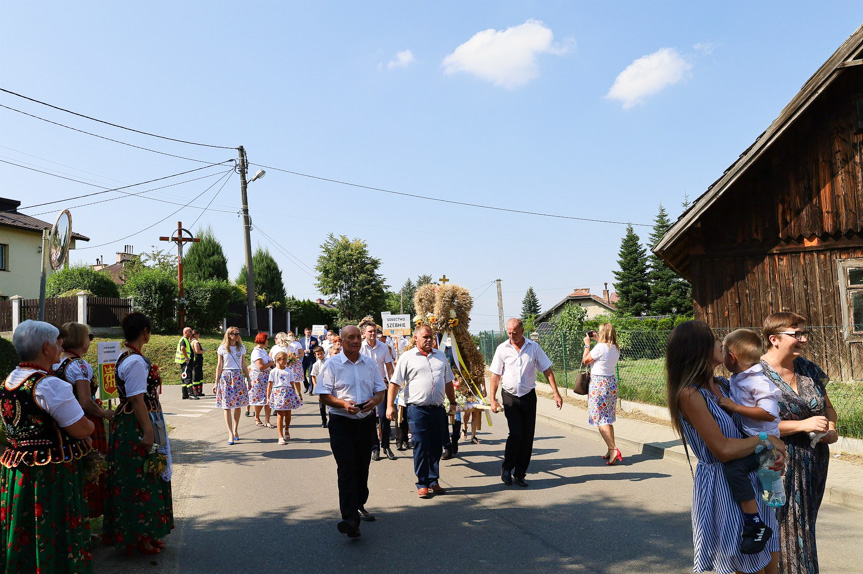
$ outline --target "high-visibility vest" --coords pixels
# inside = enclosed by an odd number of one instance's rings
[[[182,348],[183,343],[185,342],[186,356],[191,357],[192,350],[190,340],[182,336],[178,342],[174,360],[176,364],[181,364],[187,361],[189,359],[184,358]]]

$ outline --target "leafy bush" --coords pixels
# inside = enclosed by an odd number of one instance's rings
[[[217,329],[223,319],[227,314],[229,303],[244,301],[244,294],[237,286],[223,280],[212,279],[204,281],[191,281],[185,289],[186,309],[186,324],[202,331],[213,331]]]
[[[74,266],[56,271],[47,278],[46,285],[46,297],[57,297],[68,292],[83,290],[88,291],[99,297],[111,297],[116,298],[120,296],[118,287],[109,274],[94,270],[88,266]]]
[[[0,381],[5,380],[6,376],[15,368],[19,361],[19,358],[15,349],[11,341],[7,339],[0,337]]]
[[[127,297],[132,297],[134,308],[148,315],[152,321],[156,332],[176,332],[177,328],[176,311],[177,289],[176,278],[169,272],[161,269],[142,266],[132,274],[127,275],[127,279],[123,289],[123,294]]]
[[[335,326],[338,312],[334,309],[325,309],[312,300],[299,300],[292,297],[287,300],[286,308],[291,312],[291,323],[301,328],[310,327],[316,324],[320,325],[324,324],[331,328],[335,329]]]

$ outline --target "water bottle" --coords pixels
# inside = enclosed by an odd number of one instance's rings
[[[759,432],[760,443],[756,448],[755,452],[760,455],[758,474],[762,490],[762,496],[765,503],[771,507],[780,507],[784,505],[786,501],[786,497],[784,489],[784,481],[780,470],[773,470],[771,467],[775,466],[775,462],[777,457],[773,445],[770,441],[766,432]]]

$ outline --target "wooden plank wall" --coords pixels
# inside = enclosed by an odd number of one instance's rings
[[[863,258],[863,246],[833,251],[812,249],[807,251],[769,254],[763,258],[754,256],[693,258],[693,292],[695,316],[716,328],[759,327],[770,313],[782,311],[796,312],[807,318],[807,325],[814,328],[814,335],[810,345],[815,356],[824,358],[830,365],[821,365],[834,379],[863,381],[863,343],[845,343],[841,330],[842,314],[836,263],[838,259]]]

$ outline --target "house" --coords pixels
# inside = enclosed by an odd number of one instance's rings
[[[791,311],[804,315],[814,330],[808,346],[815,360],[835,379],[847,380],[863,378],[863,58],[863,25],[856,30],[803,86],[768,128],[670,228],[652,251],[692,284],[695,317],[721,329],[760,325],[772,312]]]
[[[123,272],[128,264],[136,260],[139,256],[134,254],[133,246],[125,244],[123,252],[116,252],[116,262],[112,264],[105,264],[102,257],[97,258],[97,263],[91,267],[96,271],[102,271],[109,274],[117,285],[122,285],[126,282]]]
[[[563,299],[546,311],[539,315],[536,319],[537,324],[551,321],[561,313],[566,305],[576,305],[585,309],[587,313],[586,318],[592,319],[600,315],[607,315],[615,311],[615,307],[618,297],[616,293],[609,294],[607,287],[609,285],[606,282],[602,297],[591,294],[589,288],[577,288]]]
[[[19,212],[20,201],[0,197],[0,298],[5,299],[16,294],[26,299],[38,298],[40,289],[42,243],[43,231],[50,230],[53,224]],[[77,240],[90,241],[86,236],[73,232],[70,249],[75,249]],[[49,266],[47,273],[52,272]]]

